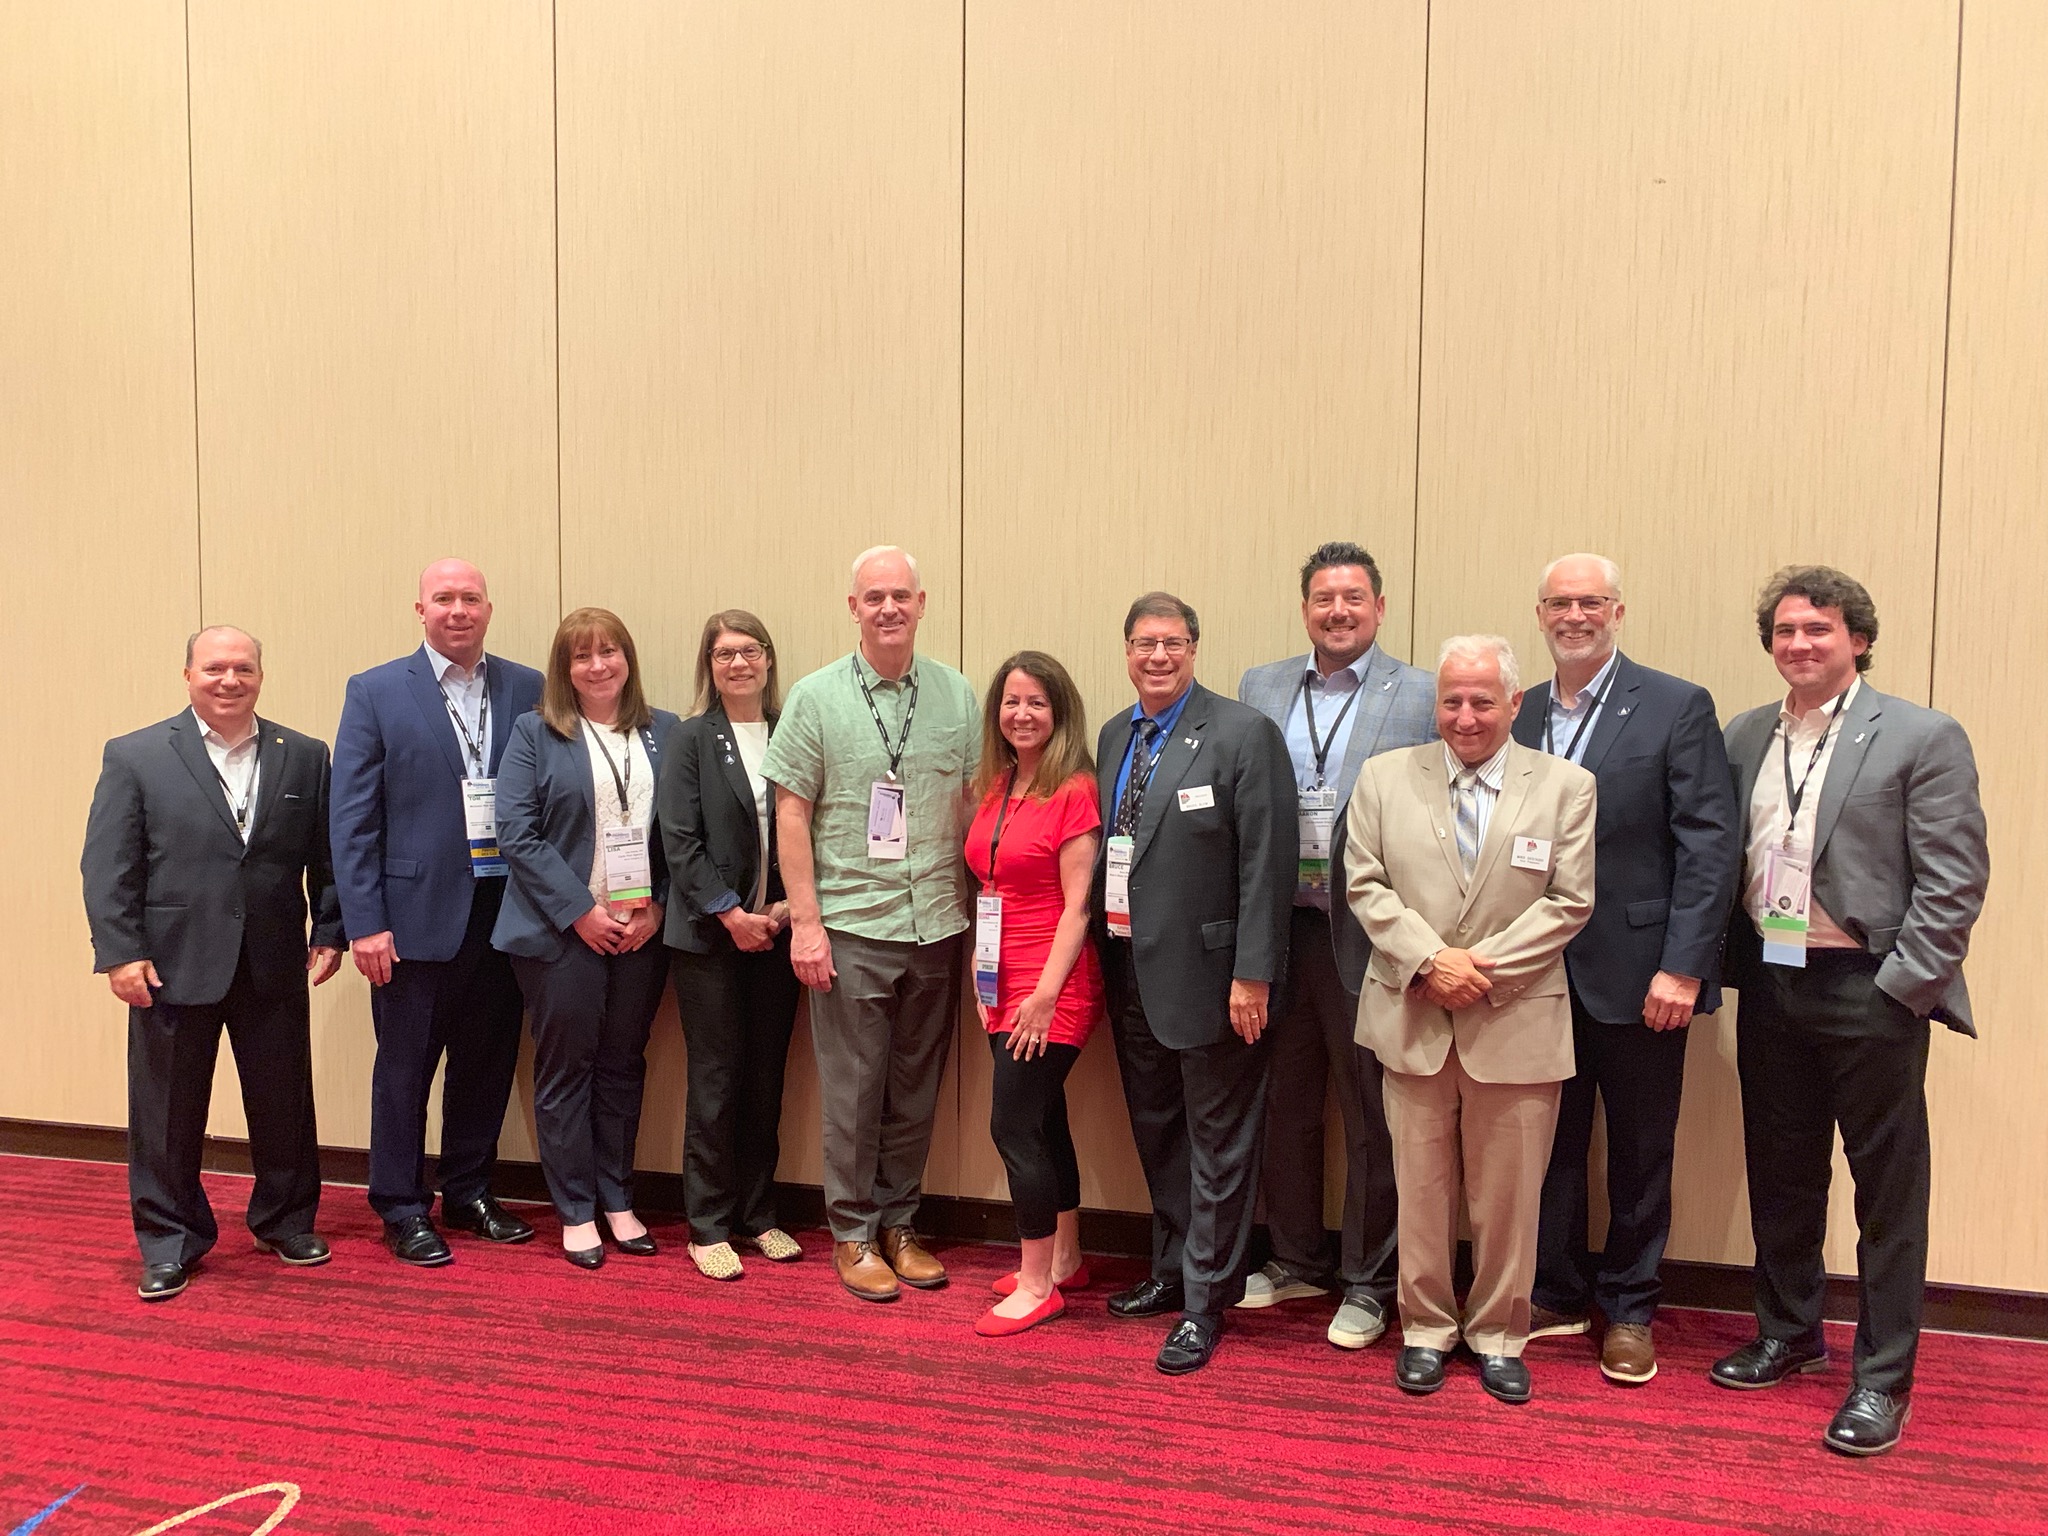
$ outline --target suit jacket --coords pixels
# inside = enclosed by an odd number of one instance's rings
[[[1937,1019],[1960,1033],[1976,1035],[1962,966],[1990,876],[1987,837],[1972,749],[1960,724],[1945,714],[1878,692],[1865,681],[1845,708],[1817,805],[1812,895],[1844,932],[1882,960],[1876,985],[1918,1017]],[[1747,711],[1729,723],[1725,736],[1746,843],[1749,805],[1779,718],[1779,703]],[[1729,925],[1728,980],[1739,989],[1761,976],[1761,947],[1753,922],[1739,902]]]
[[[401,960],[447,961],[460,950],[475,892],[460,783],[469,774],[459,738],[423,646],[412,653],[349,678],[336,740],[330,822],[337,886],[348,933],[360,937],[390,930]],[[489,768],[495,776],[518,718],[539,706],[542,674],[496,655],[489,655],[485,681],[492,727]]]
[[[680,723],[666,745],[657,802],[671,884],[664,939],[670,947],[701,954],[731,952],[736,948],[716,913],[745,904],[760,877],[761,852],[755,799],[730,721],[720,703]],[[766,898],[771,903],[785,898],[777,861],[777,833],[771,787]]]
[[[1345,812],[1361,764],[1378,753],[1437,740],[1433,675],[1376,650],[1361,687],[1343,757],[1331,784],[1338,794],[1338,816],[1332,835],[1331,913],[1332,945],[1340,977],[1348,992],[1358,994],[1370,955],[1370,942],[1343,900]],[[1301,681],[1313,657],[1305,655],[1248,669],[1239,683],[1238,699],[1271,718],[1284,732],[1290,715],[1300,709]]]
[[[258,784],[249,841],[244,845],[190,709],[166,721],[108,742],[90,811],[81,867],[97,972],[137,960],[151,959],[163,983],[160,999],[171,1004],[208,1004],[226,997],[245,949],[254,985],[267,993],[304,987],[309,945],[339,947],[346,941],[329,858],[327,823],[330,765],[326,744],[259,717]]]
[[[1228,994],[1233,978],[1278,983],[1284,978],[1297,855],[1296,799],[1288,753],[1278,730],[1264,715],[1194,684],[1174,732],[1164,740],[1135,834],[1130,885],[1132,940],[1111,939],[1101,921],[1106,854],[1098,854],[1094,889],[1097,939],[1107,950],[1128,941],[1147,1021],[1159,1042],[1176,1050],[1216,1044],[1229,1035]],[[1114,826],[1116,780],[1133,730],[1128,708],[1104,725],[1098,741],[1098,784],[1104,828]],[[1122,965],[1105,964],[1113,1008],[1121,1008]],[[1214,800],[1208,807],[1183,808],[1179,795],[1207,787]]]
[[[563,739],[536,712],[523,715],[515,724],[497,776],[498,843],[509,867],[508,884],[491,939],[494,947],[509,954],[548,961],[559,960],[569,945],[583,942],[571,932],[574,923],[596,904],[588,886],[597,850],[595,777],[589,748],[582,734]],[[667,739],[680,722],[674,714],[657,709],[640,736],[658,787]],[[669,881],[658,822],[647,829],[654,902],[667,905]]]
[[[1587,920],[1594,902],[1596,786],[1593,775],[1563,759],[1510,743],[1503,783],[1469,882],[1458,860],[1444,747],[1433,743],[1372,759],[1360,773],[1350,805],[1351,858],[1346,895],[1374,947],[1359,1005],[1356,1039],[1392,1070],[1421,1077],[1442,1070],[1454,1038],[1465,1070],[1482,1083],[1560,1082],[1574,1075],[1571,1015],[1563,951]],[[1408,989],[1424,961],[1444,946],[1462,948],[1499,962],[1488,974],[1494,986],[1480,1001],[1452,1013]],[[1548,869],[1516,868],[1508,845],[1523,836],[1551,842]]]
[[[1701,980],[1695,1014],[1714,1013],[1720,1006],[1720,950],[1741,867],[1743,830],[1730,782],[1725,748],[1711,694],[1697,685],[1636,663],[1618,654],[1605,701],[1580,760],[1598,781],[1595,902],[1591,918],[1566,949],[1566,965],[1576,993],[1594,1018],[1616,1024],[1639,1024],[1651,978],[1660,970]],[[1528,690],[1512,733],[1519,744],[1540,750],[1554,686],[1548,681]]]

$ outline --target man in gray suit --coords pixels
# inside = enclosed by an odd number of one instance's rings
[[[1927,1257],[1930,1154],[1924,1087],[1931,1019],[1975,1036],[1962,965],[1989,879],[1986,831],[1971,746],[1957,721],[1864,684],[1879,626],[1870,594],[1854,579],[1824,566],[1781,569],[1764,589],[1756,613],[1761,638],[1790,689],[1785,701],[1740,714],[1725,731],[1738,802],[1747,820],[1741,907],[1730,928],[1727,977],[1740,991],[1738,1050],[1755,1261],[1757,1338],[1711,1368],[1717,1385],[1752,1390],[1825,1365],[1823,1251],[1834,1128],[1839,1127],[1855,1187],[1861,1296],[1850,1393],[1823,1435],[1828,1447],[1852,1455],[1878,1455],[1896,1444],[1908,1419]]]
[[[1291,921],[1287,988],[1273,1019],[1262,1191],[1274,1257],[1248,1280],[1240,1309],[1323,1295],[1332,1277],[1323,1218],[1325,1089],[1333,1082],[1344,1125],[1346,1152],[1345,1196],[1337,1269],[1345,1293],[1327,1332],[1332,1345],[1362,1349],[1384,1333],[1396,1288],[1396,1193],[1378,1058],[1353,1045],[1361,974],[1341,975],[1333,929],[1344,926],[1360,946],[1364,938],[1346,902],[1331,897],[1332,843],[1362,763],[1378,753],[1427,743],[1435,737],[1435,684],[1430,674],[1384,653],[1376,640],[1387,609],[1381,574],[1371,555],[1356,543],[1336,541],[1317,547],[1301,569],[1302,615],[1312,652],[1251,668],[1241,678],[1237,696],[1280,726],[1290,754],[1297,797],[1297,858]]]

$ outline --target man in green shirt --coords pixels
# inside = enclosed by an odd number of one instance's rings
[[[867,550],[854,561],[848,606],[861,631],[858,649],[800,680],[790,691],[761,772],[776,788],[780,865],[791,908],[793,969],[811,993],[811,1022],[822,1096],[824,1192],[840,1282],[862,1300],[893,1300],[901,1283],[927,1289],[945,1284],[947,1272],[918,1242],[913,1226],[959,995],[962,940],[971,912],[961,844],[970,809],[964,797],[979,756],[980,710],[963,675],[914,651],[927,598],[913,557],[891,545]]]

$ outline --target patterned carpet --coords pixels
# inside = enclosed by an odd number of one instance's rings
[[[1537,1401],[1515,1410],[1485,1398],[1468,1363],[1435,1398],[1410,1400],[1393,1387],[1389,1346],[1349,1355],[1323,1342],[1327,1303],[1305,1302],[1240,1317],[1210,1369],[1172,1381],[1150,1367],[1165,1325],[1110,1320],[1098,1282],[1063,1319],[1014,1340],[979,1340],[970,1330],[1010,1249],[946,1248],[953,1285],[878,1308],[839,1292],[817,1233],[800,1265],[753,1264],[737,1285],[703,1281],[683,1257],[680,1227],[656,1224],[665,1252],[584,1275],[555,1258],[552,1219],[531,1246],[500,1250],[457,1236],[457,1263],[436,1272],[407,1271],[385,1256],[360,1190],[329,1188],[322,1213],[335,1261],[299,1272],[251,1251],[238,1216],[247,1180],[208,1176],[225,1237],[183,1298],[139,1304],[120,1167],[0,1156],[0,1194],[17,1237],[0,1248],[0,1532],[83,1533],[654,1532],[1622,1532],[1951,1532],[1998,1536],[2048,1531],[2048,1346],[1931,1335],[1924,1341],[1916,1417],[1900,1452],[1865,1464],[1824,1453],[1817,1436],[1847,1386],[1845,1365],[1762,1394],[1728,1394],[1703,1379],[1708,1362],[1749,1335],[1747,1318],[1672,1311],[1659,1324],[1663,1374],[1640,1391],[1604,1384],[1584,1339],[1532,1346]],[[1136,1268],[1108,1260],[1098,1272],[1121,1284]],[[27,1231],[63,1235],[63,1250],[23,1239]]]

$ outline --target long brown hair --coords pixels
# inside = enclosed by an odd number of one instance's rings
[[[650,724],[653,715],[644,695],[635,645],[623,622],[610,610],[583,606],[562,618],[552,642],[542,696],[541,713],[548,726],[564,740],[580,735],[582,711],[571,677],[571,667],[577,647],[599,637],[611,640],[623,654],[629,672],[620,693],[614,728],[622,732],[638,731]]]
[[[768,669],[762,696],[763,716],[771,721],[778,716],[780,706],[779,671],[774,644],[762,620],[747,610],[730,609],[715,612],[707,619],[698,647],[695,673],[696,693],[693,712],[702,715],[720,700],[715,685],[712,655],[718,635],[727,631],[742,634],[758,642],[765,650]]]
[[[1078,690],[1062,665],[1051,654],[1027,649],[1008,657],[997,667],[984,699],[982,750],[972,792],[976,802],[983,798],[1017,766],[1017,754],[1000,730],[1000,708],[1010,673],[1021,671],[1043,687],[1052,709],[1053,728],[1033,776],[1024,789],[1032,798],[1047,799],[1077,774],[1094,772],[1094,762],[1086,744],[1085,708]]]

